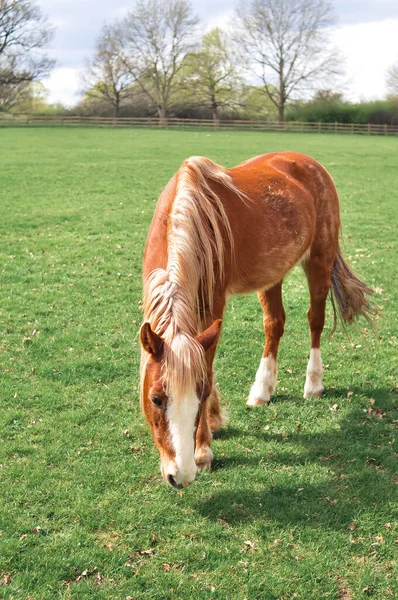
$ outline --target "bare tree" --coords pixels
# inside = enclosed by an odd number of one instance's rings
[[[215,28],[203,36],[201,47],[197,52],[189,54],[186,58],[184,69],[185,73],[185,85],[195,96],[196,103],[209,107],[212,112],[213,120],[217,122],[219,115],[219,108],[232,106],[237,104],[237,91],[241,82],[238,72],[238,59],[229,44],[225,34],[220,28]]]
[[[97,41],[94,56],[92,60],[88,65],[84,81],[87,97],[102,100],[110,104],[113,108],[113,116],[117,119],[122,101],[128,96],[129,87],[132,83],[132,78],[124,60],[123,61],[120,40],[120,32],[118,26],[105,26],[102,31],[100,36]]]
[[[194,49],[193,38],[198,20],[193,14],[190,0],[138,0],[134,10],[129,13],[121,25],[123,34],[124,60],[132,76],[156,107],[161,121],[165,120],[169,108],[176,81],[177,76],[181,69],[185,55]]]
[[[43,48],[47,45],[52,38],[54,31],[35,3],[30,0],[0,0],[0,85],[11,85],[15,86],[25,82],[36,80],[47,74],[54,64],[43,52]]]
[[[261,79],[265,93],[278,110],[279,120],[284,121],[286,104],[294,95],[315,84],[324,82],[339,72],[341,61],[336,52],[331,49],[328,42],[327,29],[333,22],[331,6],[327,0],[251,0],[246,2],[242,1],[237,13],[240,26],[241,46],[254,73]]]
[[[398,96],[398,60],[397,62],[391,65],[387,72],[387,79],[386,81],[388,90],[392,96]]]

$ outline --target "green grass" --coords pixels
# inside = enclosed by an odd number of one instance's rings
[[[168,131],[45,128],[0,130],[0,356],[2,372],[0,410],[0,597],[11,599],[188,599],[386,599],[397,597],[397,457],[396,453],[397,327],[396,206],[398,139],[349,136],[245,133],[196,133]],[[255,296],[234,297],[229,303],[216,362],[219,384],[231,419],[214,445],[215,465],[186,490],[176,492],[160,479],[158,455],[138,406],[138,333],[141,320],[141,261],[146,234],[159,193],[187,155],[203,154],[229,167],[253,155],[276,150],[298,150],[314,156],[331,172],[340,193],[343,228],[343,252],[359,275],[379,292],[376,297],[384,312],[378,339],[368,332],[364,323],[348,337],[340,332],[323,344],[326,392],[322,399],[301,399],[309,344],[306,314],[308,299],[304,276],[298,267],[286,278],[284,291],[287,325],[280,351],[278,391],[271,406],[246,411],[245,401],[263,349],[262,314]]]

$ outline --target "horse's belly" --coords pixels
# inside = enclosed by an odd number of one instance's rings
[[[273,250],[271,249],[266,253],[260,251],[253,253],[249,260],[244,263],[240,262],[233,273],[228,286],[228,292],[232,294],[248,293],[259,290],[264,290],[271,287],[283,279],[288,272],[297,264],[303,260],[308,253],[310,245],[310,239],[308,239],[306,244],[301,244],[297,246],[293,244],[278,248]]]

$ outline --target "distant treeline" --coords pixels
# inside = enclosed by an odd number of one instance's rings
[[[398,97],[385,100],[352,103],[344,100],[339,94],[334,94],[330,96],[319,93],[311,101],[305,102],[301,102],[289,107],[286,116],[286,120],[290,120],[308,122],[331,122],[364,124],[368,123],[394,125],[398,125]]]
[[[390,99],[355,103],[344,100],[340,93],[318,92],[313,99],[306,101],[302,100],[292,103],[286,110],[285,121],[355,123],[362,124],[371,123],[375,124],[398,125],[398,96]],[[110,117],[115,116],[112,107],[106,101],[85,99],[72,108],[67,108],[61,104],[49,105],[42,99],[33,99],[14,108],[13,113],[20,113],[36,115],[65,115]],[[278,120],[278,113],[270,104],[264,101],[264,97],[256,87],[249,87],[240,96],[240,101],[229,107],[220,107],[218,118],[224,120],[235,119],[266,120],[273,121]],[[209,107],[196,105],[190,101],[181,101],[173,104],[169,111],[169,117],[192,119],[212,119],[214,115]],[[119,112],[119,117],[157,117],[157,111],[148,103],[143,95],[138,94],[121,105]]]
[[[288,107],[285,117],[286,121],[352,123],[364,124],[368,123],[394,125],[398,125],[398,97],[385,100],[353,103],[345,100],[338,94],[318,93],[314,98],[308,101],[298,101]],[[51,106],[44,105],[33,107],[32,114],[41,115],[55,115],[59,114],[72,115],[112,117],[114,112],[108,103],[99,101],[91,102],[85,101],[69,109],[61,105]],[[255,94],[252,92],[252,102],[235,108],[219,108],[219,118],[224,120],[233,119],[245,119],[278,120],[278,113],[269,106],[260,105],[256,101]],[[190,104],[176,103],[169,112],[170,117],[193,119],[212,119],[212,112],[209,108]],[[135,102],[124,103],[120,108],[119,117],[157,117],[157,112],[142,98],[137,98]]]

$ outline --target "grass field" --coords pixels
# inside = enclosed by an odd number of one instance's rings
[[[0,130],[0,363],[0,597],[10,599],[199,599],[331,600],[387,599],[397,597],[397,411],[397,261],[398,139],[349,136],[245,133],[201,133],[154,131],[43,128]],[[184,491],[176,491],[161,482],[158,455],[138,406],[138,333],[141,320],[141,261],[146,234],[159,193],[186,156],[201,153],[229,167],[253,155],[276,150],[297,150],[314,156],[331,172],[340,193],[343,228],[342,250],[361,278],[377,290],[376,298],[384,313],[377,338],[362,324],[347,335],[340,331],[323,343],[326,394],[320,399],[301,399],[309,344],[306,316],[308,296],[302,271],[297,267],[285,281],[286,332],[280,348],[279,385],[272,405],[246,411],[245,401],[263,349],[262,314],[255,295],[230,299],[216,361],[217,378],[231,419],[214,445],[215,465]]]

